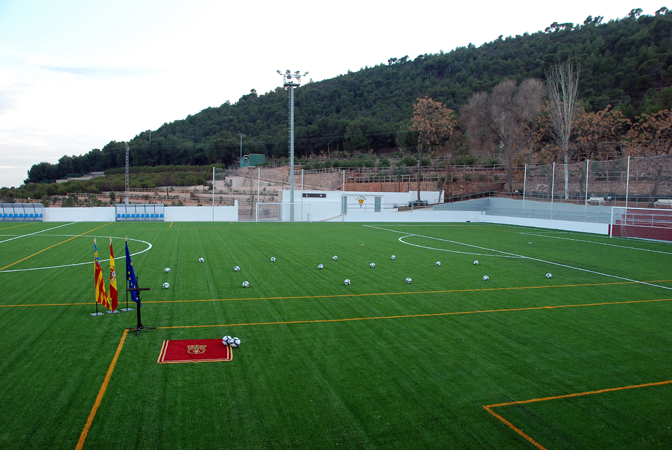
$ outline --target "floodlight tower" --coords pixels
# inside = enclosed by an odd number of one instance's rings
[[[294,89],[300,85],[301,77],[307,75],[308,71],[302,74],[298,70],[293,73],[288,69],[284,74],[279,70],[276,72],[283,77],[283,87],[289,91],[290,128],[290,221],[294,221]]]
[[[124,142],[126,151],[125,154],[125,204],[128,205],[129,203],[129,190],[130,192],[129,183],[129,153],[130,149],[128,143]]]

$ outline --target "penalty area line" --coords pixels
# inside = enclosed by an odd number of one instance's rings
[[[72,225],[76,222],[71,222],[73,223],[69,223],[50,228],[31,233],[23,235],[17,236],[1,241],[0,240],[0,244],[11,241],[17,239],[30,236],[48,231],[49,231],[60,228],[66,226]]]
[[[565,268],[602,276],[623,280],[630,282],[668,290],[672,290],[672,287],[659,285],[615,275],[595,271],[578,267],[532,257],[478,246],[450,240],[417,234],[411,233],[411,234],[395,230],[392,230],[380,227],[364,225],[372,228],[395,233],[406,234],[399,239],[403,244],[422,247],[418,245],[405,242],[403,239],[409,237],[417,237],[456,244],[502,254],[514,258],[527,259],[527,260],[539,262]],[[444,249],[440,249],[429,247],[423,247],[423,248],[440,251],[445,251]]]
[[[7,268],[26,260],[43,252],[57,246],[70,241],[76,238],[97,230],[106,226],[110,225],[112,223],[109,223],[93,229],[81,234],[56,244],[52,245],[41,250],[33,254],[19,260],[4,267],[0,268],[0,272]],[[7,241],[2,241],[5,242]]]
[[[576,393],[533,399],[495,404],[487,405],[482,406],[491,414],[541,450],[545,450],[545,448],[524,432],[500,415],[494,412],[492,408],[525,404],[561,399],[585,396],[612,392],[640,388],[672,384],[672,379],[667,381],[655,382],[643,384],[626,386]]]

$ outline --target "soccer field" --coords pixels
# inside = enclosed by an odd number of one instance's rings
[[[1,223],[0,236],[0,448],[5,449],[433,449],[577,449],[672,448],[672,244],[530,228],[482,224],[201,223]],[[94,317],[93,237],[108,281],[109,236],[113,241],[121,307],[126,307],[124,237],[128,242],[140,286],[152,288],[142,294],[142,324],[158,328],[141,334],[124,332],[136,324],[135,311]],[[194,364],[156,364],[164,340],[219,339],[226,334],[242,339],[231,361]]]

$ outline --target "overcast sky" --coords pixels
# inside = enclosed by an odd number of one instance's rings
[[[305,80],[319,81],[387,62],[388,58],[443,52],[472,43],[477,46],[498,38],[542,30],[554,22],[582,23],[588,15],[605,17],[604,21],[626,17],[631,9],[639,7],[652,16],[666,0],[559,1],[466,2],[426,0],[400,1],[344,0],[326,3],[208,0],[61,0],[0,0],[0,186],[20,186],[31,166],[42,161],[56,163],[62,155],[80,155],[113,141],[129,140],[137,134],[228,101],[234,103],[253,88],[261,95],[276,88],[283,81],[275,70],[310,71]]]

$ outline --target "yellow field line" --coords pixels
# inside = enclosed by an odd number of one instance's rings
[[[346,322],[351,321],[374,320],[408,318],[435,317],[455,315],[460,315],[490,313],[502,312],[529,311],[545,309],[565,308],[589,306],[601,306],[623,304],[630,304],[650,302],[657,302],[672,301],[672,297],[668,299],[642,300],[585,304],[550,306],[544,306],[520,308],[501,309],[470,311],[420,314],[387,316],[350,318],[338,319],[323,319],[294,321],[249,323],[227,324],[199,325],[189,325],[175,326],[157,327],[157,329],[196,328],[219,327],[249,326],[299,324],[318,323]]]
[[[124,344],[127,334],[125,330],[121,338],[114,356],[98,394],[83,430],[81,434],[75,450],[81,450],[83,447],[91,425],[104,395],[119,356]]]
[[[170,228],[172,228],[173,223],[172,221],[169,227]]]
[[[525,404],[560,399],[591,395],[637,388],[666,385],[672,384],[672,380],[657,382],[635,385],[604,389],[549,397],[502,403],[483,406],[487,411],[523,437],[541,450],[545,450],[545,448],[510,422],[500,415],[491,410],[493,408],[507,406]]]
[[[76,238],[97,230],[106,226],[110,225],[112,223],[109,223],[93,229],[81,234],[68,239],[59,243],[50,246],[31,255],[17,261],[4,267],[0,268],[0,271],[26,260],[43,252],[57,246],[67,242]]]
[[[213,302],[268,300],[291,300],[329,298],[363,297],[374,296],[412,295],[433,294],[460,293],[489,291],[512,290],[537,289],[563,288],[570,287],[587,287],[630,284],[638,284],[638,282],[614,282],[612,283],[602,283],[567,285],[545,286],[511,287],[501,288],[468,289],[454,290],[426,291],[399,292],[387,293],[345,294],[305,296],[265,297],[234,298],[218,299],[167,300],[143,301],[142,303],[154,304],[167,303]],[[12,305],[0,305],[0,308],[11,307],[29,307],[52,306],[78,306],[89,305],[92,303],[60,303],[58,304],[34,304]],[[650,283],[668,282],[672,280],[656,280],[647,282]],[[541,308],[555,308],[568,307],[561,305],[556,306],[544,306]],[[602,304],[617,304],[621,302],[606,302]],[[666,301],[664,300],[643,300],[646,301]]]
[[[535,289],[545,289],[575,287],[582,287],[601,286],[631,284],[640,284],[640,282],[631,282],[595,283],[587,284],[560,285],[548,286],[534,286],[514,287],[492,288],[466,289],[439,290],[431,291],[419,291],[399,292],[377,293],[349,294],[315,295],[313,296],[289,296],[267,297],[257,298],[253,297],[249,298],[207,299],[181,300],[167,300],[143,301],[143,303],[169,303],[192,302],[209,302],[232,301],[269,300],[309,299],[326,298],[335,298],[356,297],[379,296],[409,295],[459,293],[474,292],[499,291]],[[668,282],[672,280],[658,280],[647,283],[662,282]]]
[[[536,447],[541,450],[548,450],[517,427],[500,415],[491,410],[487,405],[483,407],[491,414],[510,428],[520,435],[525,439],[531,443]]]
[[[14,228],[26,226],[31,224],[32,223],[27,223],[25,224],[12,226],[4,228],[0,228],[0,231],[2,231]]]

